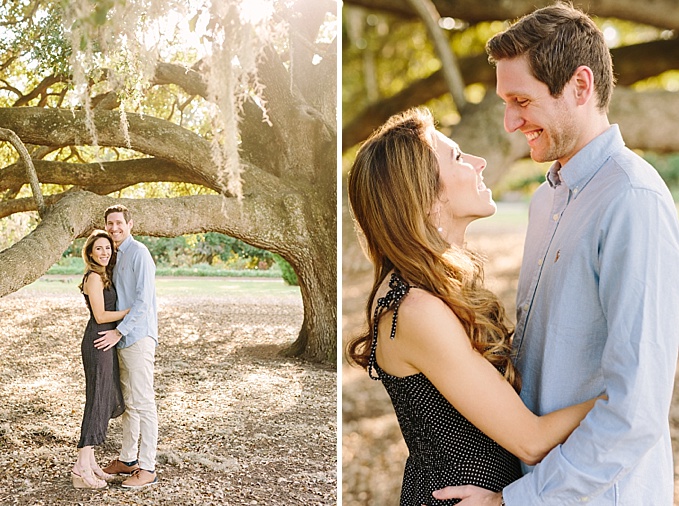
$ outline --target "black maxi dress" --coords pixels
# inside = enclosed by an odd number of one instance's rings
[[[375,359],[378,316],[383,309],[394,309],[391,338],[395,336],[398,307],[410,288],[396,273],[390,278],[390,291],[377,302],[374,321],[372,347],[369,364],[369,372],[372,379],[381,380],[391,399],[409,454],[405,467],[400,502],[400,506],[441,505],[456,505],[460,500],[435,500],[432,495],[433,491],[444,487],[471,484],[497,492],[522,476],[519,460],[478,429],[453,407],[424,374],[420,373],[403,377],[389,375],[380,368]],[[378,376],[372,376],[373,369]]]
[[[90,315],[85,331],[81,346],[81,350],[86,382],[86,400],[81,429],[81,436],[77,447],[94,446],[103,443],[106,436],[109,420],[121,415],[125,409],[119,378],[119,366],[116,348],[114,347],[106,351],[95,348],[93,342],[100,337],[99,332],[116,328],[117,322],[98,324],[93,315],[88,295],[84,294],[85,299]],[[105,311],[116,311],[116,296],[115,286],[111,285],[103,291]],[[85,274],[84,281],[90,273]]]

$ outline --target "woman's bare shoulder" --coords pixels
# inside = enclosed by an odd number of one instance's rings
[[[90,271],[85,274],[85,278],[83,283],[84,293],[87,294],[89,293],[89,289],[97,289],[103,286],[103,280],[100,274],[94,271]]]
[[[411,287],[401,303],[399,314],[406,314],[411,317],[416,317],[421,318],[423,314],[434,314],[438,315],[442,314],[453,313],[441,298],[424,289],[415,287]]]

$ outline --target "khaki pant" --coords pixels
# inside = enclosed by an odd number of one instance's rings
[[[126,408],[122,416],[122,426],[123,436],[122,447],[119,459],[124,462],[137,461],[138,443],[141,435],[141,441],[139,448],[139,466],[143,469],[151,471],[155,470],[158,433],[158,424],[153,383],[156,344],[153,338],[145,337],[128,347],[118,349],[121,387]]]

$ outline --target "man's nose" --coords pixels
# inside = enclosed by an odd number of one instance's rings
[[[504,123],[504,127],[507,132],[511,133],[517,130],[524,122],[519,112],[514,108],[510,106],[505,106]]]

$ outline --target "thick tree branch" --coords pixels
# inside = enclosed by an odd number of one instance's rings
[[[16,213],[25,212],[37,211],[37,207],[34,199],[26,197],[28,198],[11,199],[0,201],[0,219],[10,216]],[[44,199],[47,206],[51,206],[60,200],[66,193],[54,195],[47,195]]]
[[[305,247],[309,240],[304,221],[295,221],[305,216],[298,216],[292,196],[273,201],[265,197],[256,197],[245,199],[240,203],[235,199],[218,196],[196,196],[171,199],[114,199],[80,191],[67,194],[52,206],[51,211],[35,230],[16,244],[0,253],[0,297],[15,291],[39,278],[52,265],[56,263],[73,239],[87,234],[94,228],[103,228],[103,213],[108,206],[117,203],[122,203],[128,207],[134,217],[134,234],[170,237],[186,234],[214,231],[241,238],[250,244],[289,256],[289,251],[296,247]],[[289,218],[276,227],[271,227],[271,220],[279,214],[279,206],[290,207]]]
[[[671,125],[679,125],[679,92],[669,92],[661,90],[652,90],[640,92],[628,88],[618,87],[614,92],[610,107],[609,114],[611,122],[618,123],[626,143],[628,147],[654,151],[660,153],[670,153],[679,151],[679,138]],[[657,125],[665,125],[665,128],[657,128]]]
[[[192,172],[192,178],[203,178],[209,187],[219,192],[225,191],[220,181],[219,169],[214,166],[211,156],[209,143],[198,135],[173,123],[155,117],[128,114],[129,132],[132,149],[169,162],[184,170]],[[81,111],[73,111],[36,108],[0,108],[0,123],[14,130],[24,142],[55,147],[89,144],[91,140],[85,121],[85,114]],[[127,146],[127,142],[120,127],[120,113],[100,110],[94,112],[94,118],[100,146],[119,147]],[[245,192],[269,193],[273,195],[284,189],[287,184],[255,166],[250,166],[242,175]]]
[[[162,62],[157,65],[153,83],[159,85],[174,84],[182,88],[188,95],[197,95],[207,100],[208,99],[207,86],[202,74],[192,69],[177,64],[163,63]]]
[[[450,47],[448,42],[439,26],[440,16],[431,0],[407,0],[408,4],[412,7],[423,22],[442,65],[442,74],[458,111],[462,112],[467,104],[464,92],[465,85],[458,66],[456,58]]]
[[[264,95],[268,116],[275,131],[274,139],[281,139],[277,144],[279,151],[277,156],[282,157],[284,171],[280,175],[287,179],[303,179],[317,183],[317,178],[327,176],[329,163],[337,163],[333,161],[336,134],[333,122],[329,125],[322,112],[306,101],[305,97],[292,81],[290,73],[273,49],[269,48],[265,52],[264,60],[260,63],[258,74],[260,82],[265,86]],[[266,128],[256,116],[245,117],[242,125],[249,131],[259,126],[252,122],[260,122],[259,128]],[[318,92],[325,93],[325,89]]]
[[[396,94],[369,105],[343,126],[342,135],[342,149],[346,150],[366,138],[377,127],[392,115],[408,108],[420,105],[447,92],[446,84],[440,69],[427,77],[414,82]],[[618,86],[628,86],[636,82],[679,67],[679,38],[678,39],[660,40],[616,48],[611,50]],[[486,54],[460,59],[460,67],[463,78],[467,83],[481,83],[487,85],[490,93],[494,93],[495,81],[495,69],[488,63]]]
[[[301,15],[290,18],[290,76],[295,86],[302,94],[307,102],[316,106],[319,102],[318,98],[323,96],[323,90],[319,90],[318,84],[309,78],[314,72],[314,55],[319,51],[315,42],[320,28],[324,21],[327,12],[334,12],[336,3],[325,0],[298,0],[296,7]]]
[[[21,96],[13,105],[15,107],[23,106],[28,104],[32,100],[40,95],[46,95],[49,88],[56,83],[60,82],[64,82],[64,77],[52,76],[46,77],[32,90],[27,94]]]
[[[209,187],[207,181],[193,172],[188,172],[175,164],[156,158],[142,158],[137,159],[97,163],[73,163],[57,161],[34,161],[35,169],[41,182],[54,184],[88,186],[114,185],[118,187],[125,187],[144,182],[183,182],[197,184]],[[12,164],[0,170],[0,192],[18,184],[24,184],[28,182],[24,172],[18,164]]]
[[[24,166],[24,170],[32,191],[40,217],[44,219],[47,209],[43,197],[36,171],[30,156],[26,148],[20,138],[11,129],[0,128],[0,140],[10,142],[19,154]]]
[[[669,29],[679,30],[679,11],[674,0],[655,0],[651,8],[647,3],[634,0],[574,0],[573,4],[591,15],[605,17],[613,17]],[[481,2],[477,0],[433,0],[440,15],[462,19],[472,23],[486,21],[515,19],[538,8],[554,4],[552,0],[485,0]],[[344,0],[344,5],[360,6],[369,10],[387,12],[409,18],[417,16],[406,0]]]
[[[72,240],[85,231],[93,227],[93,223],[87,210],[83,205],[84,200],[79,198],[75,193],[55,204],[46,216],[30,234],[9,248],[0,252],[0,297],[13,292],[36,280],[52,265],[57,262]]]
[[[308,138],[311,133],[330,144],[335,142],[337,134],[335,126],[336,116],[336,98],[329,90],[335,90],[336,49],[327,53],[321,65],[311,65],[313,53],[304,45],[293,70],[298,72],[300,81],[310,88],[306,91],[298,88],[293,82],[289,71],[272,48],[268,49],[258,72],[259,79],[265,87],[266,108],[270,121],[265,121],[261,108],[250,101],[245,104],[241,127],[243,147],[241,155],[247,162],[278,177],[290,175],[294,180],[299,173],[310,179],[320,174],[321,169],[317,164],[290,162],[300,157],[297,152],[289,151],[287,147],[298,145],[300,136]],[[202,73],[176,64],[160,63],[156,68],[154,84],[174,84],[182,88],[186,93],[208,99],[207,86]],[[314,3],[316,15],[311,23],[305,18],[298,22],[314,33],[314,37],[330,2]],[[336,39],[330,47],[336,47]],[[280,145],[286,147],[281,153]],[[288,128],[295,123],[296,128]],[[327,71],[330,66],[332,72]]]

